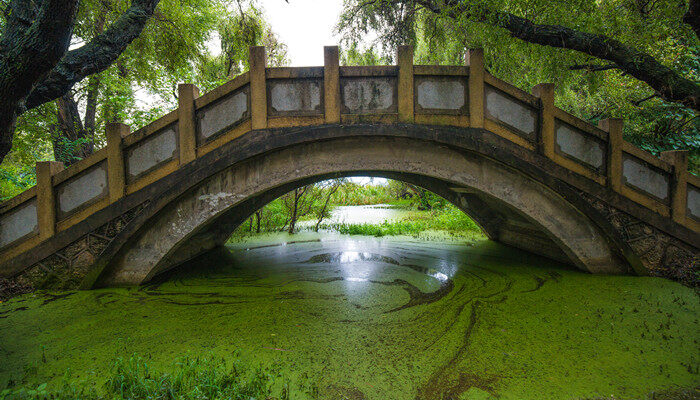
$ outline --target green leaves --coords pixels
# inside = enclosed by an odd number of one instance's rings
[[[495,26],[488,15],[485,22],[476,22],[486,9],[502,11],[526,18],[536,23],[559,25],[594,34],[601,34],[646,53],[691,81],[700,82],[700,54],[698,37],[681,21],[687,2],[656,2],[621,0],[555,2],[539,0],[465,0],[457,2],[460,11],[455,15],[447,15],[454,7],[433,13],[422,5],[450,3],[412,0],[347,0],[337,29],[343,38],[343,44],[350,49],[366,47],[376,49],[378,56],[392,57],[396,44],[414,44],[416,64],[463,64],[466,48],[484,47],[486,69],[495,76],[528,91],[538,83],[551,82],[557,85],[557,106],[591,123],[607,117],[625,118],[625,133],[628,140],[654,152],[679,148],[690,150],[691,170],[697,172],[700,150],[696,138],[700,135],[697,120],[689,121],[696,114],[692,109],[656,98],[638,102],[655,93],[647,84],[616,69],[593,72],[585,69],[571,70],[572,65],[601,65],[608,62],[578,52],[531,44],[514,38],[511,33]],[[404,15],[404,23],[410,14],[411,24],[400,23],[398,16]],[[378,37],[374,42],[364,43],[365,37]],[[391,41],[402,37],[400,43]]]

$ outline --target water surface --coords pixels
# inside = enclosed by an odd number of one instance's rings
[[[178,355],[207,353],[273,368],[293,389],[292,398],[305,398],[310,386],[317,387],[323,399],[442,399],[447,398],[560,399],[615,395],[619,398],[639,398],[650,392],[676,385],[698,385],[699,297],[690,289],[660,278],[592,276],[557,263],[487,241],[472,245],[348,236],[307,234],[245,242],[204,256],[142,288],[31,294],[0,304],[0,389],[10,381],[59,383],[65,371],[71,368],[74,378],[100,382],[114,357],[136,353],[150,358],[153,367],[170,364]]]

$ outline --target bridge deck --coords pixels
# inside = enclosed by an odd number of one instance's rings
[[[485,71],[482,50],[469,50],[467,66],[436,66],[414,65],[412,47],[399,48],[398,66],[349,67],[339,66],[337,47],[327,47],[324,67],[290,68],[266,68],[264,48],[251,48],[250,71],[201,96],[194,85],[184,84],[179,86],[179,108],[133,133],[123,124],[111,124],[106,128],[108,146],[64,170],[59,162],[43,162],[37,164],[37,185],[0,205],[0,276],[16,274],[19,270],[3,268],[9,261],[86,219],[97,212],[161,179],[192,161],[250,131],[263,129],[331,124],[378,123],[400,123],[478,128],[488,130],[530,151],[543,155],[578,177],[567,182],[575,186],[581,177],[603,188],[613,196],[621,196],[656,214],[648,223],[684,240],[700,231],[700,178],[687,173],[687,154],[683,152],[666,152],[659,158],[624,141],[622,137],[622,120],[603,120],[598,128],[554,106],[554,87],[550,84],[537,85],[530,94],[496,78]]]

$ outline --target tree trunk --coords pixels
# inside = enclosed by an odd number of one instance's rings
[[[296,223],[298,207],[299,197],[299,190],[298,188],[294,190],[293,197],[293,205],[290,220],[288,232],[290,234],[294,234],[295,227]]]
[[[99,76],[91,76],[89,79],[88,90],[87,88],[86,108],[84,122],[84,128],[87,134],[91,139],[94,146],[96,123],[96,116],[98,95],[99,93],[100,80]]]
[[[56,161],[61,161],[67,166],[93,153],[94,143],[91,137],[87,133],[82,124],[78,110],[78,107],[71,93],[67,93],[56,101],[58,125],[55,134],[52,139],[54,152],[54,157]]]
[[[91,138],[94,146],[96,123],[97,102],[98,100],[99,89],[101,81],[99,74],[89,76],[86,100],[86,108],[84,122],[84,127],[87,134]],[[102,9],[100,14],[97,18],[95,26],[95,37],[103,33],[106,17],[106,10]]]
[[[336,182],[329,191],[326,198],[323,206],[319,213],[319,218],[314,228],[314,232],[318,232],[320,225],[322,222],[324,218],[330,200],[332,196],[340,187],[340,183]]]

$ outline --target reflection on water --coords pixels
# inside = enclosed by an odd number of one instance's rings
[[[486,241],[473,246],[358,237],[298,235],[284,242],[257,241],[210,253],[137,289],[111,289],[71,293],[44,304],[49,295],[25,296],[0,305],[0,388],[10,379],[20,379],[30,365],[29,381],[57,380],[67,368],[87,379],[100,378],[112,357],[135,352],[150,357],[152,365],[167,365],[177,354],[211,352],[229,359],[235,354],[247,363],[271,366],[291,385],[294,399],[306,397],[294,387],[303,381],[313,381],[322,398],[337,399],[578,398],[589,396],[637,397],[674,384],[690,386],[698,382],[698,297],[692,290],[665,280],[653,278],[591,276],[552,262]]]

